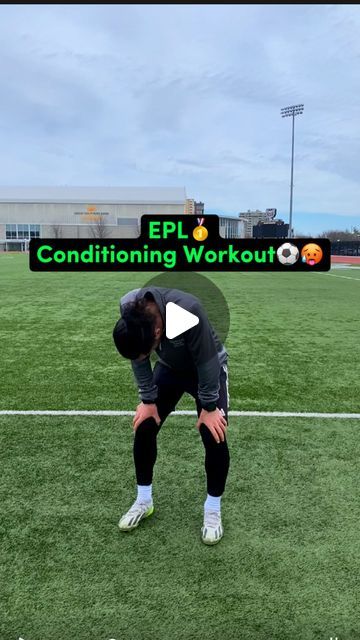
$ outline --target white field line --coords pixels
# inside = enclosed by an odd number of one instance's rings
[[[340,278],[353,280],[355,281],[359,281],[360,283],[360,278],[357,278],[349,276],[344,276],[330,273],[326,272],[313,272],[316,273],[319,275],[326,275],[328,276]]]
[[[104,416],[133,416],[136,412],[129,410],[94,410],[92,411],[82,410],[0,410],[0,416],[4,415],[11,416]],[[360,413],[331,413],[309,412],[286,412],[276,411],[272,412],[260,411],[229,411],[229,416],[236,417],[273,417],[286,418],[290,417],[309,418],[351,419],[360,419]],[[195,416],[198,414],[193,410],[177,410],[170,414],[176,416]]]

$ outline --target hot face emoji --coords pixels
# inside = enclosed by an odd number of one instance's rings
[[[302,248],[301,253],[302,261],[311,266],[317,264],[321,261],[323,254],[321,247],[314,243],[309,243]]]

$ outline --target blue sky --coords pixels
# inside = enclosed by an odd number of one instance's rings
[[[294,230],[305,233],[360,225],[360,8],[355,5],[29,5],[1,5],[0,12],[1,99],[0,104],[0,161],[1,185],[185,186],[189,197],[205,201],[206,211],[232,214],[249,209],[276,207],[280,218],[288,219],[290,174],[291,120],[280,118],[280,108],[304,102],[305,112],[295,120]]]

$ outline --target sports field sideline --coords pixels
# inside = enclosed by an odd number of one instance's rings
[[[30,273],[25,255],[0,256],[2,370],[0,388],[1,487],[1,570],[0,640],[139,639],[209,640],[322,639],[354,640],[360,637],[357,589],[360,560],[358,548],[359,400],[359,271],[349,268],[323,274],[221,273],[211,276],[229,301],[232,322],[228,339],[231,411],[228,435],[232,460],[227,490],[223,502],[225,537],[217,547],[207,549],[199,540],[204,493],[203,454],[193,414],[171,416],[159,435],[159,454],[154,485],[155,515],[130,535],[117,530],[118,516],[134,497],[131,414],[138,400],[128,363],[119,358],[113,346],[111,332],[118,315],[118,299],[129,288],[143,285],[152,275],[105,273]],[[194,409],[190,398],[183,398],[177,409],[188,412]],[[10,415],[10,411],[50,412],[54,415]],[[89,412],[93,415],[63,415],[68,412]]]

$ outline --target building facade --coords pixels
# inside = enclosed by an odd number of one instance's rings
[[[270,211],[276,213],[276,209],[268,209],[267,211],[263,211],[257,210],[253,211],[249,210],[247,212],[243,212],[239,213],[239,219],[244,223],[245,235],[244,237],[249,238],[253,238],[253,227],[261,223],[269,222]]]
[[[204,215],[204,203],[202,202],[194,202],[194,214],[199,217],[203,217]]]
[[[221,216],[219,214],[219,234],[224,238],[245,238],[245,225],[243,221],[237,218],[233,217]]]
[[[168,215],[183,214],[186,200],[185,188],[156,188],[138,187],[134,188],[102,187],[0,187],[0,251],[22,251],[27,250],[30,239],[38,237],[49,238],[104,238],[135,237],[139,235],[141,215],[145,214]]]
[[[195,203],[194,199],[187,198],[185,201],[184,209],[184,213],[190,215],[194,215],[195,213]]]

